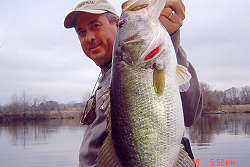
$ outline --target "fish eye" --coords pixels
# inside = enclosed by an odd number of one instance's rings
[[[120,20],[118,24],[119,28],[122,28],[125,23],[125,21],[124,20]]]

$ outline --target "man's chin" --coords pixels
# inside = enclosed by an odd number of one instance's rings
[[[101,65],[97,65],[101,68],[104,68],[110,64],[112,62],[110,61],[107,62]]]

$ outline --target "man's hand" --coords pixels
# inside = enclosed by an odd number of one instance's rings
[[[159,19],[170,35],[171,35],[181,27],[185,18],[185,6],[182,1],[183,0],[168,0],[166,4],[165,5],[164,9],[163,9],[159,18]]]

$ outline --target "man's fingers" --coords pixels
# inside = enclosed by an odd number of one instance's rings
[[[170,35],[172,34],[183,25],[183,21],[185,18],[185,7],[182,1],[180,0],[168,0],[163,10],[162,11],[160,16],[159,19]]]
[[[186,11],[186,8],[182,0],[180,0],[180,2],[184,12]]]
[[[175,13],[171,16],[171,18],[169,13],[168,17],[165,15],[160,15],[159,19],[160,21],[166,29],[171,36],[177,29],[179,29],[182,25],[182,20],[179,19]]]
[[[168,0],[165,6],[165,8],[171,8],[174,12],[175,10],[175,12],[181,20],[184,20],[185,18],[185,6],[181,0]]]
[[[182,20],[175,11],[170,8],[164,8],[161,13],[161,16],[165,16],[167,18],[171,21],[178,24],[182,24]]]

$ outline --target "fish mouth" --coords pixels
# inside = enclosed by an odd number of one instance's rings
[[[122,10],[123,12],[132,11],[137,11],[141,9],[146,8],[149,4],[149,0],[129,0],[125,2],[122,4]]]

